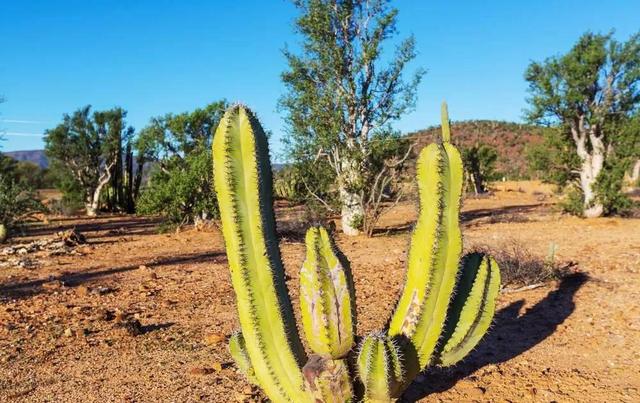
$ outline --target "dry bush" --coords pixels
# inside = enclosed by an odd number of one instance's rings
[[[523,244],[515,240],[508,240],[498,247],[490,247],[486,245],[476,245],[471,249],[492,255],[497,261],[501,271],[503,287],[516,288],[542,283],[563,278],[571,273],[571,269],[575,266],[574,262],[561,263],[557,261],[555,256],[556,244],[550,244],[549,251],[546,257],[541,257],[533,253]]]

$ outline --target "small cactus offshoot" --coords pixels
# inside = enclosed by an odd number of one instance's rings
[[[273,402],[348,402],[362,400],[370,402],[389,402],[398,398],[419,372],[431,365],[450,366],[463,359],[479,342],[490,326],[500,285],[500,271],[494,259],[479,253],[462,256],[462,241],[459,219],[463,169],[459,151],[452,145],[446,104],[442,104],[442,141],[423,148],[418,160],[417,179],[420,203],[419,217],[411,238],[406,282],[386,330],[364,337],[356,349],[355,295],[349,266],[323,227],[311,227],[306,234],[307,256],[300,273],[300,304],[303,332],[311,354],[306,356],[295,322],[276,235],[273,208],[272,176],[266,136],[253,113],[244,106],[235,105],[226,112],[215,134],[213,145],[214,177],[232,282],[236,294],[241,330],[230,338],[230,351],[239,369],[251,383],[259,385]]]

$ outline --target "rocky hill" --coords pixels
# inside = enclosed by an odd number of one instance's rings
[[[498,154],[497,170],[503,174],[509,179],[515,179],[526,177],[528,173],[526,157],[526,149],[528,145],[538,144],[542,141],[545,128],[538,126],[521,124],[510,122],[486,120],[471,120],[467,121],[451,122],[452,140],[459,148],[471,147],[477,143],[490,145],[496,149]],[[434,126],[416,132],[408,133],[416,144],[416,150],[420,150],[424,146],[434,141],[440,136],[440,126]]]

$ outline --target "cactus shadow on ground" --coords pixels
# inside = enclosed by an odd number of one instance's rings
[[[522,299],[513,302],[495,314],[493,330],[489,332],[475,350],[461,363],[457,366],[452,368],[439,368],[435,367],[416,380],[405,393],[402,402],[414,402],[433,393],[443,392],[453,387],[458,381],[471,375],[479,369],[488,365],[504,363],[520,355],[534,347],[553,334],[557,328],[561,324],[575,311],[574,295],[588,281],[589,277],[581,272],[562,278],[557,289],[548,293],[543,299],[520,315],[518,314],[526,301]]]

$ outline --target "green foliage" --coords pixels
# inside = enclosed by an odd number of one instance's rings
[[[635,204],[632,201],[623,191],[624,177],[631,164],[620,161],[616,159],[610,158],[606,163],[594,186],[597,193],[598,200],[602,203],[605,208],[605,214],[609,215],[614,214],[627,214]]]
[[[583,217],[584,213],[584,196],[580,187],[574,183],[573,183],[563,188],[563,197],[560,202],[559,205],[563,212],[580,217]]]
[[[543,145],[529,150],[529,157],[533,171],[544,172],[543,179],[563,185],[579,179],[583,200],[582,213],[592,217],[602,213],[610,214],[622,211],[628,204],[621,192],[624,167],[632,160],[640,158],[638,143],[637,117],[640,101],[640,33],[633,35],[625,42],[615,40],[612,33],[602,35],[588,32],[581,36],[569,53],[530,64],[525,74],[530,92],[528,118],[532,122],[548,124],[555,127]]]
[[[414,107],[417,87],[423,74],[420,70],[408,80],[404,80],[404,70],[416,54],[414,37],[400,41],[393,55],[383,52],[382,44],[396,34],[397,11],[386,0],[337,2],[310,0],[300,0],[294,2],[301,12],[296,21],[296,28],[303,38],[301,54],[297,55],[287,49],[284,53],[288,63],[288,70],[281,75],[288,92],[280,99],[280,107],[286,113],[287,135],[284,140],[288,156],[298,170],[307,173],[318,167],[317,174],[311,176],[307,187],[309,201],[318,201],[328,209],[333,209],[336,200],[343,211],[343,228],[348,225],[346,218],[355,212],[364,215],[372,192],[375,200],[381,192],[366,175],[378,176],[374,166],[379,164],[371,143],[377,135],[385,137],[390,131],[389,124]]]
[[[323,227],[310,228],[306,237],[307,256],[300,273],[300,306],[304,332],[313,354],[305,358],[288,294],[283,266],[278,246],[272,202],[272,175],[266,137],[254,115],[245,107],[237,105],[227,111],[216,132],[213,146],[214,180],[220,208],[222,227],[242,331],[230,339],[230,350],[239,368],[275,402],[348,402],[363,397],[365,401],[395,401],[418,373],[434,363],[444,366],[454,365],[475,347],[490,325],[495,309],[495,301],[500,285],[500,272],[494,260],[483,254],[470,254],[461,261],[462,241],[458,217],[461,197],[463,167],[459,152],[448,142],[428,145],[420,154],[417,177],[420,197],[420,214],[411,240],[407,279],[400,299],[387,330],[364,338],[358,352],[353,349],[357,327],[353,280],[348,264]],[[363,396],[355,396],[346,362],[356,362],[360,379],[365,388]]]
[[[545,131],[542,144],[528,146],[525,151],[530,171],[533,177],[539,178],[546,182],[555,184],[563,187],[576,178],[576,172],[580,165],[580,160],[575,151],[575,146],[571,141],[568,136],[557,133],[558,129]]]
[[[141,131],[134,145],[139,157],[153,166],[149,181],[142,190],[137,207],[137,212],[143,214],[159,214],[167,217],[170,223],[179,225],[191,222],[197,219],[212,219],[218,216],[211,169],[211,147],[213,131],[218,124],[227,105],[224,99],[193,111],[179,114],[168,114],[151,120],[150,124]]]
[[[0,230],[3,234],[0,234],[0,242],[2,242],[15,227],[18,223],[31,217],[34,213],[41,212],[46,210],[33,189],[16,182],[6,174],[0,172]]]
[[[122,155],[122,144],[130,139],[134,130],[126,125],[126,111],[120,108],[114,108],[110,110],[91,112],[91,106],[86,106],[69,115],[65,114],[63,118],[63,122],[56,127],[46,132],[45,141],[45,150],[50,162],[50,169],[58,180],[59,187],[67,196],[75,199],[78,195],[65,193],[72,189],[79,192],[89,215],[95,215],[100,206],[101,192],[113,177],[115,167],[121,165],[119,161]]]
[[[215,194],[213,190],[213,181],[211,169],[211,156],[209,152],[202,151],[186,156],[179,164],[175,164],[164,170],[156,166],[152,172],[149,182],[143,190],[137,204],[137,213],[142,214],[160,214],[167,218],[170,223],[179,225],[191,222],[197,218],[210,219],[218,216]]]
[[[462,158],[466,175],[466,179],[476,193],[482,193],[486,191],[486,182],[496,180],[500,177],[495,168],[498,155],[496,149],[486,144],[477,144],[468,148],[463,148],[462,153]]]

